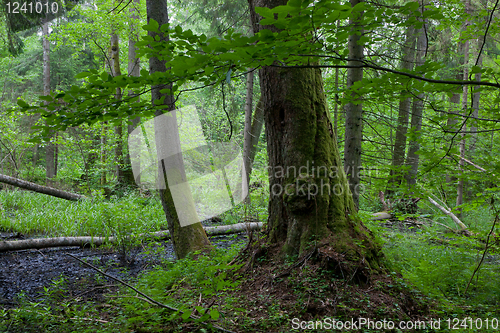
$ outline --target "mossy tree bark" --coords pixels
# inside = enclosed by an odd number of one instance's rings
[[[164,160],[159,160],[159,170],[162,175],[165,182],[165,188],[160,190],[160,198],[166,217],[171,237],[176,255],[179,259],[185,257],[191,252],[205,249],[211,245],[208,238],[200,222],[182,227],[180,224],[179,218],[169,186],[166,174],[168,170],[166,170]],[[155,131],[156,138],[155,138],[159,156],[165,156],[160,153],[160,149],[172,149],[180,152],[180,141],[176,125],[169,131]],[[148,24],[153,18],[161,26],[168,23],[168,9],[166,0],[146,0]],[[175,110],[175,101],[174,96],[167,94],[161,93],[160,90],[168,88],[168,85],[154,85],[151,90],[153,106],[155,101],[164,98],[163,103],[169,106],[169,111]],[[174,161],[169,160],[168,166],[175,168],[179,171],[180,180],[176,176],[176,181],[185,181],[185,173],[181,154],[175,154]],[[154,57],[149,58],[150,73],[161,72],[167,71],[165,63],[166,62]],[[164,41],[168,41],[169,37],[167,34],[160,34],[150,31],[147,33],[154,38],[157,37]],[[155,115],[160,116],[164,113],[160,108]],[[173,144],[179,147],[171,147]],[[196,214],[196,210],[192,213]]]
[[[351,262],[357,262],[372,269],[379,269],[379,249],[368,229],[355,217],[356,209],[342,165],[333,128],[324,93],[322,77],[319,69],[305,68],[288,69],[271,66],[260,69],[261,90],[266,128],[269,163],[270,195],[268,229],[269,243],[281,245],[281,254],[296,255],[314,248],[326,247],[330,251],[340,253]],[[249,0],[254,30],[261,28],[256,22],[260,19],[254,11],[254,7],[272,7],[286,4],[286,0]],[[264,28],[276,30],[273,26]]]

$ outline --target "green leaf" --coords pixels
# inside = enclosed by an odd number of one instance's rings
[[[213,320],[217,320],[220,316],[220,314],[217,310],[213,309],[210,311],[210,315]]]
[[[287,4],[288,6],[293,7],[301,7],[302,3],[302,0],[289,0]]]
[[[76,75],[75,74],[75,79],[78,79],[85,78],[91,75],[91,73],[89,72],[82,72],[80,73]]]
[[[482,67],[478,66],[472,66],[471,70],[470,71],[471,74],[480,73],[482,73]]]
[[[28,108],[29,106],[26,102],[21,99],[18,99],[17,102],[18,105],[23,108]]]
[[[213,73],[214,72],[214,68],[213,66],[210,66],[206,67],[204,71],[205,73],[205,75],[209,75]]]
[[[51,102],[53,101],[53,97],[49,95],[41,95],[43,96],[39,96],[39,99],[46,101]]]
[[[159,27],[159,25],[157,21],[153,19],[152,18],[148,24],[143,26],[143,29],[147,31],[157,32]]]
[[[255,7],[255,12],[265,18],[274,18],[274,14],[272,10],[270,8],[264,7]]]
[[[227,73],[226,76],[226,83],[229,84],[230,84],[231,78],[232,69],[230,68]]]
[[[103,81],[108,81],[108,80],[110,76],[107,72],[102,72],[100,76]]]
[[[191,315],[192,311],[190,310],[186,310],[181,316],[182,319],[185,320],[189,319]]]

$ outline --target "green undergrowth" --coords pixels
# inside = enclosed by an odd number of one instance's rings
[[[112,303],[121,308],[126,319],[125,324],[128,328],[138,331],[148,330],[153,331],[176,331],[181,332],[185,331],[186,322],[194,321],[188,317],[192,315],[200,317],[206,323],[214,322],[226,314],[237,316],[239,312],[245,310],[232,307],[234,300],[227,297],[227,293],[237,288],[243,282],[234,278],[232,273],[240,265],[229,265],[231,261],[244,244],[236,243],[229,249],[215,249],[208,255],[200,256],[195,260],[188,258],[174,262],[165,261],[162,265],[142,274],[135,285],[138,289],[147,291],[148,295],[158,301],[178,309],[177,313],[151,304],[137,297],[135,292],[123,287],[121,297],[113,299]]]
[[[0,191],[0,226],[3,230],[17,232],[28,235],[39,234],[55,237],[68,236],[98,236],[107,237],[116,236],[122,233],[137,234],[165,229],[166,225],[164,213],[159,200],[154,197],[143,197],[133,194],[127,195],[121,198],[113,198],[109,200],[96,196],[91,199],[74,202],[36,193],[24,191]]]
[[[105,302],[86,301],[82,303],[78,298],[68,294],[64,278],[56,279],[50,286],[45,288],[44,295],[39,302],[32,302],[22,295],[18,297],[19,306],[11,309],[0,308],[0,332],[154,332],[212,332],[212,323],[216,323],[223,313],[229,313],[236,316],[245,309],[232,308],[233,300],[224,296],[228,292],[238,287],[241,281],[232,278],[232,272],[241,266],[229,264],[242,247],[243,243],[236,243],[229,249],[214,249],[211,253],[202,256],[195,254],[196,258],[190,257],[176,261],[164,260],[161,264],[150,270],[144,272],[130,284],[154,300],[177,310],[166,309],[150,303],[146,298],[127,287],[120,285],[119,290],[104,295]]]
[[[500,284],[498,280],[500,273],[500,240],[497,235],[500,229],[499,225],[489,239],[488,248],[485,254],[486,241],[494,220],[493,214],[487,209],[482,209],[475,212],[470,212],[461,219],[467,224],[473,235],[469,236],[453,233],[439,225],[433,223],[429,220],[424,220],[424,225],[419,227],[407,225],[401,231],[399,226],[386,227],[382,225],[386,222],[367,222],[368,226],[377,233],[384,244],[384,251],[389,267],[393,270],[401,273],[404,279],[420,291],[440,301],[442,307],[439,317],[462,318],[468,317],[491,318],[500,318]],[[452,222],[443,218],[438,221],[451,227],[455,227]]]

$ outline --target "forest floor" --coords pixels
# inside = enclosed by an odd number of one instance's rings
[[[231,332],[289,332],[304,329],[315,332],[342,332],[332,324],[360,324],[359,320],[365,318],[365,327],[350,331],[379,332],[484,332],[500,331],[500,239],[497,232],[486,242],[493,218],[487,209],[476,211],[463,219],[473,233],[467,236],[452,233],[427,218],[411,218],[401,221],[365,222],[383,246],[387,270],[371,276],[369,281],[358,281],[344,271],[326,269],[314,257],[276,259],[271,248],[264,254],[254,257],[254,265],[242,270],[248,259],[241,255],[248,242],[246,234],[209,237],[215,249],[211,254],[175,261],[170,241],[138,242],[123,247],[77,248],[61,248],[0,253],[0,332],[211,332],[222,331],[210,325],[218,325]],[[105,234],[106,230],[120,233],[120,227],[128,226],[126,230],[139,233],[164,228],[162,207],[149,199],[131,197],[122,202],[70,203],[46,202],[25,193],[4,197],[0,240],[79,234]],[[159,303],[180,310],[176,312],[150,303],[141,295],[74,259],[70,254],[115,277],[122,279]],[[239,222],[230,215],[223,220],[207,222],[206,225]],[[401,322],[421,326],[410,329],[397,329]],[[202,319],[183,320],[191,315]],[[439,319],[441,328],[437,329],[433,326]],[[452,222],[439,219],[443,223],[453,226]],[[132,229],[147,223],[142,230]],[[387,328],[391,321],[397,328]],[[326,326],[318,330],[318,322]],[[239,255],[242,260],[233,260]]]
[[[115,277],[125,280],[136,278],[139,274],[151,269],[165,260],[174,260],[173,245],[168,241],[162,241],[151,244],[130,249],[125,252],[110,248],[88,248],[68,247],[36,250],[28,250],[0,253],[0,304],[9,307],[17,306],[20,295],[31,301],[38,302],[43,301],[48,289],[60,282],[58,291],[61,297],[70,298],[79,298],[84,301],[102,301],[102,294],[117,290],[115,281],[103,276],[67,255],[68,253],[78,258],[83,259],[105,272]],[[210,237],[211,244],[218,248],[227,248],[236,242],[242,241],[247,237],[243,234],[238,235],[218,236]],[[0,240],[12,240],[19,239],[19,234],[0,232]]]

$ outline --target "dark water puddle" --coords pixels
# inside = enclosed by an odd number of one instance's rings
[[[91,264],[113,276],[126,280],[136,277],[139,273],[152,268],[163,260],[174,258],[172,245],[168,240],[152,246],[145,246],[130,250],[125,257],[118,251],[102,248],[98,249],[74,248],[76,247],[35,250],[29,250],[4,253],[0,253],[0,305],[9,306],[16,306],[18,296],[22,291],[29,300],[35,301],[44,297],[44,287],[49,287],[63,278],[63,288],[69,297],[85,293],[85,297],[96,297],[95,293],[86,293],[89,289],[110,284],[116,284],[116,282],[101,275],[94,270],[65,254],[71,254]],[[245,241],[247,235],[239,234],[240,235],[218,236],[210,237],[211,244],[219,248],[230,248],[232,244]]]

